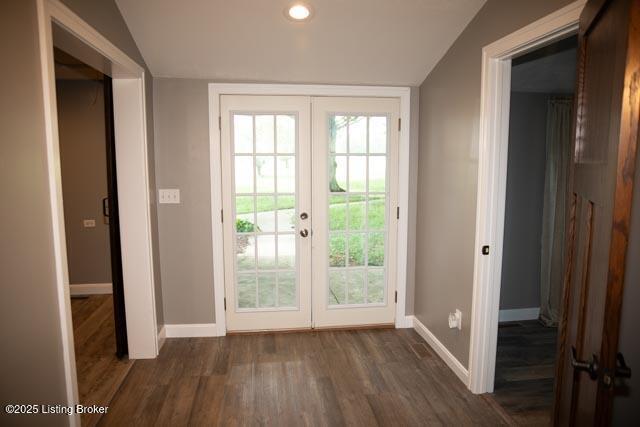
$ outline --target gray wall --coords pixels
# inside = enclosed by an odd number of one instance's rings
[[[15,403],[44,403],[57,404],[65,402],[63,358],[57,298],[45,144],[44,116],[35,1],[11,0],[0,2],[0,57],[11,60],[4,62],[0,82],[0,194],[3,201],[0,220],[0,272],[0,303],[2,344],[0,370],[0,404]],[[0,425],[66,425],[66,416],[10,416],[0,409]]]
[[[179,188],[181,192],[181,204],[167,204],[159,206],[158,218],[160,231],[160,252],[165,320],[167,324],[196,323],[215,323],[211,231],[208,102],[208,82],[204,80],[158,78],[154,80],[154,111],[156,119],[156,180],[159,188]]]
[[[149,174],[151,201],[151,216],[153,241],[154,271],[155,291],[157,322],[159,327],[164,324],[162,285],[161,283],[160,259],[157,216],[155,170],[153,111],[153,78],[114,0],[60,0],[67,6],[110,41],[135,61],[146,69],[146,82],[145,92],[146,98],[147,136],[148,140]]]
[[[481,51],[484,46],[568,4],[571,0],[489,0],[463,32],[438,64],[421,85],[419,174],[418,183],[418,210],[416,259],[415,314],[464,366],[468,366],[473,275],[478,161],[478,136],[481,77]],[[447,315],[457,308],[463,312],[463,331],[448,328]]]
[[[102,283],[111,283],[109,225],[105,224],[102,212],[102,199],[108,196],[106,161],[106,147],[104,109],[104,87],[102,81],[88,80],[57,80],[56,86],[64,209],[68,267],[70,284]],[[83,219],[93,219],[97,222],[95,228],[84,228]]]
[[[211,230],[209,150],[208,93],[209,80],[195,79],[155,78],[154,83],[154,112],[156,119],[156,167],[158,188],[179,188],[181,192],[181,205],[159,205],[160,250],[165,317],[166,324],[195,323],[215,323]],[[411,99],[414,117],[412,131],[416,140],[412,145],[411,170],[411,188],[416,192],[417,170],[417,147],[419,95],[417,88],[412,88]],[[414,264],[410,261],[407,270],[407,314],[413,314]],[[410,254],[415,251],[415,193],[410,198],[410,227],[408,249]]]
[[[548,95],[535,93],[512,92],[510,106],[508,163],[506,195],[502,275],[500,294],[500,309],[511,309],[540,307],[541,242],[546,158],[546,124]]]
[[[0,190],[4,202],[0,222],[0,269],[2,273],[0,303],[3,346],[0,368],[0,402],[3,406],[9,402],[61,404],[66,403],[62,346],[55,274],[49,187],[47,173],[43,101],[36,7],[36,0],[5,0],[0,3],[0,57],[9,59],[3,65],[0,86]],[[142,64],[141,58],[113,0],[75,1],[64,1],[105,36]],[[28,417],[10,417],[0,410],[0,425],[68,425],[66,416]],[[151,85],[147,91],[149,108],[147,113],[150,142],[153,135]],[[160,285],[159,271],[156,267],[156,284]],[[161,305],[161,288],[155,294]],[[162,322],[162,310],[157,314]]]

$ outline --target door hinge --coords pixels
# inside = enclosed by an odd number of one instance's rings
[[[400,209],[399,205],[397,208],[397,213],[396,211],[397,215],[397,219],[399,219]]]
[[[397,295],[398,297],[397,291],[395,291],[394,302],[397,303]]]
[[[399,118],[398,121],[398,131],[401,131],[401,118]]]
[[[223,211],[222,209],[220,214],[221,216],[221,221],[223,224],[224,220]]]
[[[218,117],[219,130],[221,130],[221,116]]]
[[[225,312],[227,310],[226,297],[223,299],[224,308]]]

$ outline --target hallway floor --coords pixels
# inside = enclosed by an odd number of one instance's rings
[[[120,360],[115,356],[116,351],[113,307],[113,300],[111,295],[92,295],[87,297],[73,297],[71,301],[79,397],[82,404],[91,405],[107,406],[127,375],[134,362],[127,359]],[[83,427],[95,425],[100,418],[99,414],[82,414],[81,419]]]
[[[158,358],[154,360],[138,360],[113,399],[108,412],[101,420],[102,425],[289,425],[293,426],[308,425],[480,425],[493,426],[511,424],[510,420],[491,397],[472,395],[445,364],[412,329],[378,329],[374,330],[332,331],[243,335],[233,335],[222,338],[167,339]]]
[[[499,325],[494,398],[519,425],[536,426],[544,426],[551,425],[551,415],[553,400],[553,391],[555,368],[557,329],[545,326],[537,320],[532,321],[508,322]]]

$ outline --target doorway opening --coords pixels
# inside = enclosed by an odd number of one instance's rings
[[[517,420],[519,416],[538,420],[541,424],[550,423],[553,400],[553,389],[555,372],[557,328],[561,311],[567,206],[567,190],[571,159],[574,95],[576,80],[577,36],[572,36],[511,59],[511,74],[507,173],[502,267],[500,285],[500,306],[494,389],[494,398]]]
[[[66,242],[76,366],[80,404],[106,406],[126,376],[133,362],[127,358],[128,350],[122,269],[115,158],[115,141],[113,129],[113,95],[111,78],[58,48],[54,48],[59,139]],[[83,425],[95,425],[101,414],[86,413],[81,416]]]

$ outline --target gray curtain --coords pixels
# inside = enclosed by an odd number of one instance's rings
[[[562,298],[564,249],[565,243],[565,223],[567,178],[571,156],[570,150],[571,142],[573,97],[553,97],[549,100],[547,115],[546,150],[546,165],[541,248],[541,296],[540,319],[549,326],[554,326],[558,323]]]

